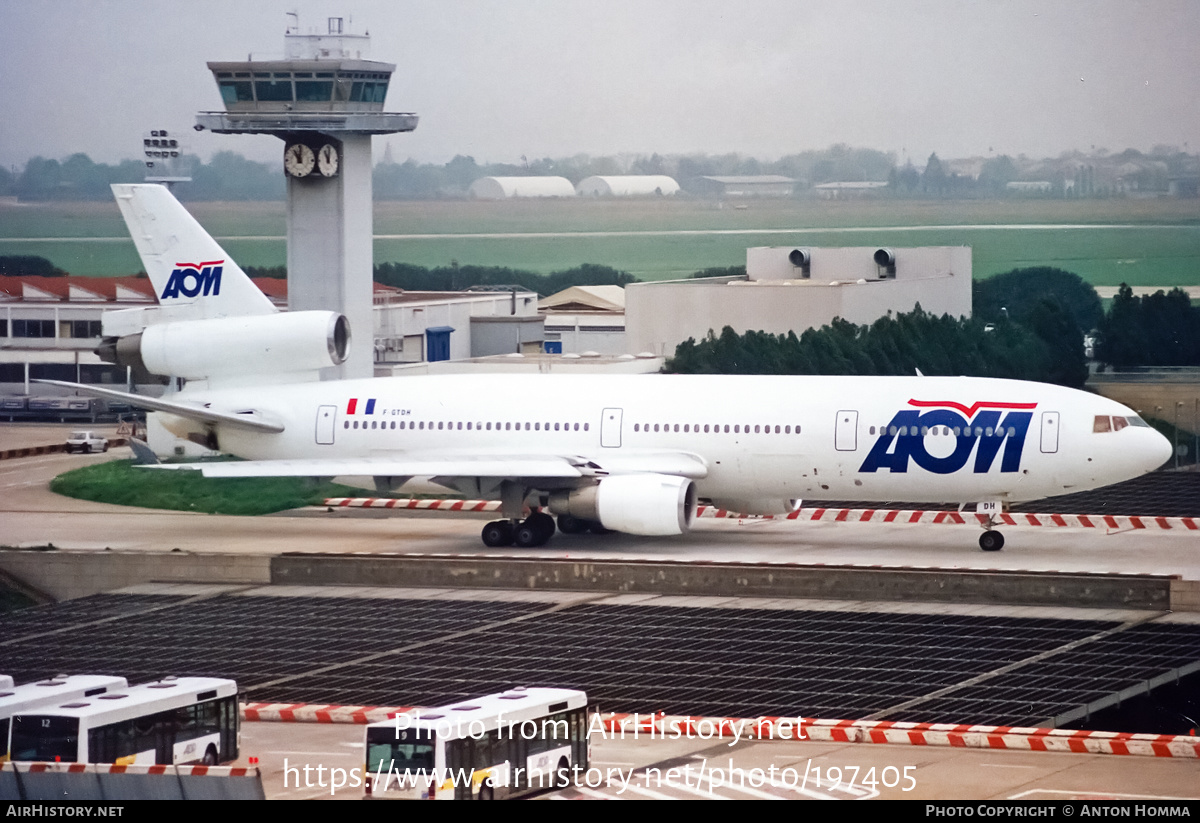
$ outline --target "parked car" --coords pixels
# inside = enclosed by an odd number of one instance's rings
[[[69,453],[75,452],[88,453],[95,451],[107,452],[110,442],[104,437],[92,431],[75,431],[70,434],[65,443],[65,450]]]

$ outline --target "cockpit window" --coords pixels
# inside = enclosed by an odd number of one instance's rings
[[[1147,423],[1139,417],[1135,415],[1123,416],[1111,416],[1099,415],[1094,418],[1094,424],[1093,431],[1096,433],[1115,431],[1119,431],[1128,426],[1143,427],[1150,427]]]

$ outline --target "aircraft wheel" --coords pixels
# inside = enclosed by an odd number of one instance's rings
[[[566,534],[579,534],[588,531],[588,521],[568,515],[559,515],[557,519],[557,525],[559,530]]]
[[[554,533],[555,527],[553,518],[541,512],[535,512],[515,528],[514,537],[516,545],[523,548],[538,547],[544,545]]]
[[[555,521],[553,517],[546,513],[541,511],[532,513],[526,521],[532,525],[538,530],[541,536],[541,543],[548,541],[554,534],[556,530]]]
[[[1004,543],[1004,537],[999,531],[985,531],[980,535],[979,542],[980,548],[984,551],[990,552],[1002,550]]]
[[[504,520],[488,522],[482,530],[482,540],[487,547],[502,547],[510,545],[514,542],[514,530],[511,522]]]

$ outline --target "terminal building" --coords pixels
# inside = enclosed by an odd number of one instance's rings
[[[626,287],[626,352],[647,352],[671,358],[677,345],[691,338],[699,340],[728,326],[740,333],[753,330],[781,334],[822,327],[838,317],[857,324],[868,324],[890,313],[907,313],[919,304],[927,313],[970,317],[972,294],[972,260],[970,247],[877,248],[873,247],[812,248],[788,246],[747,249],[747,276],[633,283]]]
[[[125,390],[135,388],[129,369],[102,362],[95,350],[101,343],[101,314],[105,311],[155,305],[157,300],[149,280],[143,277],[0,277],[0,396],[57,395],[61,390],[31,382],[40,378],[108,385]],[[406,291],[375,283],[372,303],[374,328],[367,340],[376,376],[390,375],[399,365],[511,354],[537,354],[543,350],[544,333],[536,294],[519,289],[496,291],[432,292]],[[254,277],[253,282],[279,309],[287,309],[288,293],[286,280]],[[139,385],[137,390],[157,394],[163,389],[157,382]]]

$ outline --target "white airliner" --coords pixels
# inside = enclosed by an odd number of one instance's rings
[[[488,546],[542,546],[558,528],[566,532],[614,530],[642,535],[676,535],[688,530],[697,500],[744,513],[783,513],[810,499],[974,504],[993,514],[1009,503],[1101,487],[1155,470],[1170,457],[1171,444],[1131,410],[1106,398],[1047,384],[966,377],[882,377],[627,375],[485,375],[404,377],[320,382],[317,371],[343,361],[349,342],[345,319],[331,312],[278,313],[249,279],[166,189],[151,184],[112,186],[161,305],[110,313],[103,320],[109,354],[120,363],[142,363],[153,373],[187,378],[186,388],[161,400],[62,382],[82,393],[118,398],[162,414],[167,429],[245,460],[191,465],[211,477],[284,476],[366,476],[382,489],[398,488],[413,479],[431,479],[470,497],[501,499],[503,518],[484,527],[483,540]],[[979,540],[984,550],[1001,549],[1004,537],[988,526]]]

